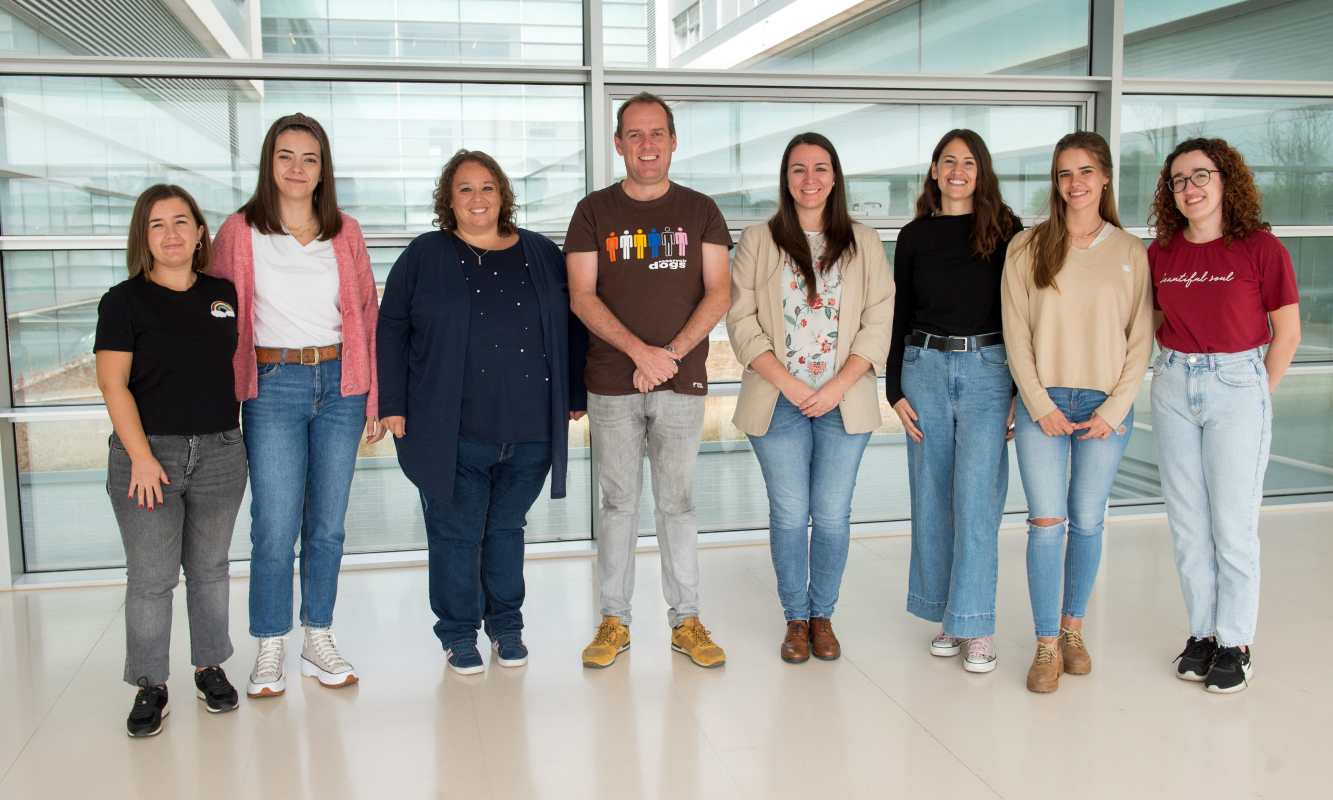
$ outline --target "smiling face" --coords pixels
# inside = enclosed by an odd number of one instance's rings
[[[1216,172],[1210,172],[1207,184],[1201,188],[1188,179],[1194,174],[1202,170],[1217,171],[1219,166],[1203,151],[1195,150],[1180,154],[1174,159],[1170,167],[1171,180],[1186,179],[1183,190],[1173,194],[1176,207],[1193,226],[1221,218],[1225,185],[1223,176]]]
[[[203,234],[204,227],[196,221],[186,201],[178,197],[171,197],[155,202],[149,211],[146,236],[148,248],[152,258],[154,269],[160,268],[173,269],[191,266],[197,246]]]
[[[670,133],[666,110],[654,102],[636,102],[626,108],[621,121],[621,133],[613,138],[617,153],[623,157],[627,176],[630,181],[645,187],[655,186],[667,180],[671,157],[677,146],[676,137]]]
[[[791,150],[786,167],[787,187],[798,209],[822,212],[835,184],[835,175],[831,155],[821,146],[810,144],[798,144]]]
[[[454,173],[450,193],[450,207],[453,212],[457,225],[463,232],[476,235],[492,234],[496,232],[502,203],[501,192],[494,175],[484,166],[474,161],[464,161]]]
[[[275,142],[273,158],[273,176],[277,190],[285,200],[312,202],[313,195],[320,181],[322,165],[322,155],[319,143],[315,136],[303,129],[290,129],[278,135]]]
[[[1060,195],[1070,212],[1079,211],[1089,208],[1098,208],[1104,191],[1109,183],[1110,177],[1101,166],[1093,154],[1081,148],[1070,148],[1061,152],[1056,159],[1056,180]]]
[[[942,198],[948,201],[963,202],[970,201],[975,193],[979,168],[975,156],[961,138],[955,138],[944,147],[937,162],[931,166],[931,177],[937,182]]]

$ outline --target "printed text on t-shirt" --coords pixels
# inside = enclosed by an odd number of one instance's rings
[[[1171,283],[1183,284],[1184,288],[1189,288],[1196,283],[1229,283],[1234,280],[1235,272],[1233,271],[1224,275],[1214,275],[1207,271],[1200,273],[1196,271],[1191,273],[1172,276],[1165,276],[1159,279],[1159,285]]]

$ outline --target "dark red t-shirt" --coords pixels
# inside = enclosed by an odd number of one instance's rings
[[[1190,243],[1179,232],[1166,248],[1154,242],[1148,250],[1154,289],[1154,307],[1163,313],[1163,322],[1156,335],[1160,346],[1187,353],[1229,353],[1245,351],[1271,342],[1267,313],[1298,302],[1299,296],[1290,254],[1278,239],[1268,231],[1260,230],[1227,245],[1222,238],[1203,244]]]

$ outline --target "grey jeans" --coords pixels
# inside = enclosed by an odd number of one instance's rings
[[[107,489],[124,543],[128,575],[125,610],[127,645],[124,680],[133,685],[142,677],[152,684],[164,684],[168,677],[173,595],[183,565],[187,581],[186,593],[193,665],[200,666],[220,665],[234,653],[229,634],[229,550],[234,524],[247,481],[247,458],[240,429],[194,436],[154,435],[148,437],[152,451],[171,482],[162,486],[164,501],[151,512],[127,496],[131,472],[131,459],[117,436],[110,436]]]
[[[693,493],[695,468],[705,409],[705,397],[659,391],[650,393],[615,396],[588,393],[588,411],[592,443],[598,459],[597,477],[601,495],[597,548],[601,614],[620,617],[623,624],[629,625],[635,577],[635,557],[645,446],[650,466],[664,596],[669,606],[668,621],[674,627],[684,619],[699,614],[697,539]]]

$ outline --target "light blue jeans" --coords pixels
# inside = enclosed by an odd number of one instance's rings
[[[1262,349],[1230,354],[1187,354],[1165,349],[1154,363],[1151,390],[1153,426],[1159,453],[1159,472],[1192,636],[1199,638],[1215,636],[1222,647],[1248,645],[1254,642],[1260,594],[1260,548],[1258,521],[1271,438],[1272,407]]]
[[[1012,385],[1004,345],[998,344],[970,352],[946,352],[910,346],[905,349],[902,377],[903,392],[915,411],[925,439],[919,444],[907,437],[907,448],[912,517],[907,611],[923,619],[942,623],[946,634],[969,638],[993,635],[995,628],[998,535],[1008,483],[1006,424]]]
[[[1084,617],[1100,563],[1105,514],[1115,475],[1132,432],[1133,410],[1107,439],[1078,440],[1086,432],[1081,429],[1068,436],[1047,436],[1031,417],[1019,398],[1016,417],[1016,452],[1029,510],[1029,532],[1026,556],[1030,599],[1037,637],[1059,636],[1061,614],[1076,618]],[[1047,388],[1051,400],[1071,422],[1086,422],[1106,399],[1105,393],[1091,389]],[[1054,518],[1062,521],[1050,526],[1033,525],[1031,519]]]
[[[786,621],[832,617],[849,551],[851,502],[860,462],[871,433],[847,434],[838,408],[814,419],[805,416],[783,396],[779,395],[767,434],[749,437],[766,483],[770,512],[770,548],[777,579],[779,597]]]
[[[258,368],[258,396],[242,404],[243,433],[250,460],[252,553],[249,592],[250,632],[253,637],[281,636],[291,631],[293,604],[292,572],[296,543],[300,540],[300,622],[311,628],[329,628],[332,622],[345,535],[345,519],[360,437],[366,423],[366,395],[341,396],[340,359],[311,366],[296,364],[261,364]]]

